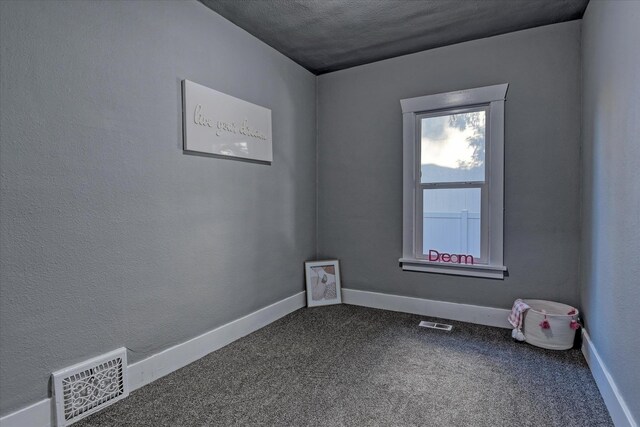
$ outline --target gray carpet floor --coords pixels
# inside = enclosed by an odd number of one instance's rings
[[[450,332],[419,328],[418,321],[439,319],[346,305],[300,309],[250,335],[134,392],[126,399],[76,424],[80,426],[408,426],[590,426],[613,426],[612,422],[580,350],[550,351],[511,341],[509,330],[448,321],[455,328]]]

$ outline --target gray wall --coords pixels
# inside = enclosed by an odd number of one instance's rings
[[[583,243],[581,300],[589,334],[636,420],[640,421],[640,335],[638,331],[638,304],[640,296],[640,52],[638,45],[640,38],[640,2],[605,2],[591,0],[583,22],[583,142],[583,216],[582,239]]]
[[[0,295],[0,415],[47,397],[49,372],[120,346],[127,346],[133,362],[303,290],[303,260],[315,256],[315,152],[315,76],[197,2],[113,2],[1,2],[0,7],[0,112],[1,222]],[[274,161],[271,166],[182,154],[180,80],[186,78],[273,110]]]
[[[318,255],[340,258],[344,287],[424,298],[507,308],[517,297],[536,297],[574,304],[578,303],[580,102],[580,21],[573,21],[460,44],[392,59],[320,76],[318,80]],[[505,170],[505,263],[511,275],[503,281],[401,271],[398,263],[402,246],[402,135],[400,99],[501,83],[510,83],[506,105]]]

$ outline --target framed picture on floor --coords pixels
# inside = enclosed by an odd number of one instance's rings
[[[341,287],[339,265],[338,260],[326,260],[322,261],[315,261],[305,262],[307,305],[309,307],[336,304],[342,303],[341,294]]]

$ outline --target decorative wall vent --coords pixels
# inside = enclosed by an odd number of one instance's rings
[[[127,375],[126,349],[122,348],[53,373],[54,396],[56,405],[56,414],[57,426],[61,427],[69,425],[122,399],[129,394]]]

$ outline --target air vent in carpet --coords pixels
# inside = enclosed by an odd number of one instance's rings
[[[422,320],[418,326],[423,327],[435,329],[447,331],[451,331],[452,329],[452,325],[439,323],[423,321]]]

